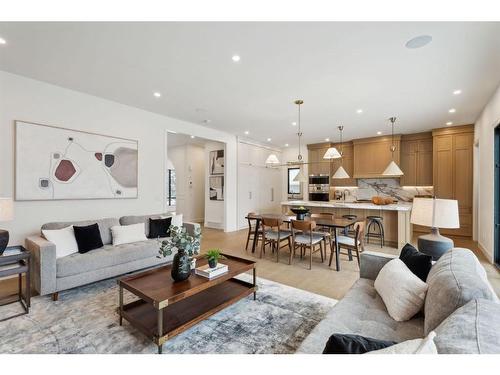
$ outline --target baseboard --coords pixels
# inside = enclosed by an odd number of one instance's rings
[[[487,251],[483,245],[478,241],[477,243],[480,250],[486,258],[491,264],[495,264],[494,263],[493,255],[487,252]]]

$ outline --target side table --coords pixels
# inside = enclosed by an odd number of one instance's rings
[[[13,275],[18,275],[18,288],[17,299],[12,300],[11,296],[0,302],[0,306],[2,306],[14,303],[19,302],[23,308],[24,312],[6,318],[0,319],[0,322],[29,313],[31,293],[30,286],[30,251],[21,246],[13,246],[11,247],[7,247],[4,252],[0,257],[0,277],[12,276]],[[25,275],[25,281],[24,294],[23,291],[22,278],[23,272]]]

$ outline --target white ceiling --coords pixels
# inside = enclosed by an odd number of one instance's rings
[[[398,116],[397,132],[408,133],[443,126],[448,120],[458,124],[473,123],[500,82],[500,23],[452,23],[448,22],[392,23],[188,23],[47,23],[0,23],[0,36],[8,42],[0,47],[0,69],[109,99],[169,116],[203,124],[203,120],[210,119],[209,126],[239,135],[248,129],[252,138],[263,141],[270,137],[274,145],[296,144],[296,129],[291,124],[298,116],[293,99],[303,98],[302,119],[305,142],[320,142],[326,137],[337,138],[336,125],[344,124],[346,139],[376,135],[377,131],[390,132],[387,117]],[[406,49],[403,44],[409,39],[425,33],[433,37],[432,43],[420,49]],[[230,57],[235,54],[241,55],[241,61],[235,64]],[[460,96],[451,95],[454,89],[464,90]],[[160,99],[152,97],[155,90],[163,93]],[[451,107],[456,108],[456,114],[447,113]],[[360,115],[355,112],[361,107],[365,112]]]
[[[198,137],[193,138],[189,135],[169,132],[167,138],[167,146],[168,148],[187,145],[188,144],[204,147],[207,142],[214,142],[212,141]]]

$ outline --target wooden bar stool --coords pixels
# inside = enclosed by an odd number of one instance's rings
[[[279,261],[280,249],[284,247],[288,246],[290,251],[290,257],[289,264],[291,264],[292,249],[292,245],[291,241],[292,233],[291,231],[286,229],[282,229],[283,220],[280,218],[269,217],[263,216],[261,221],[262,225],[262,242],[260,254],[260,259],[265,252],[265,246],[269,244],[273,252],[276,251],[276,259],[278,263]],[[283,246],[282,242],[286,242]]]
[[[314,232],[316,225],[315,221],[291,220],[292,234],[292,240],[293,256],[297,248],[299,247],[301,259],[305,254],[306,250],[310,249],[309,266],[310,271],[312,268],[312,264],[313,252],[320,251],[322,263],[324,261],[323,252],[324,235],[318,232]],[[290,257],[290,265],[292,258],[292,254]]]

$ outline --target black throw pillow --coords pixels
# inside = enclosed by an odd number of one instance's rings
[[[103,247],[103,244],[98,224],[96,223],[91,225],[85,226],[74,226],[74,231],[79,253],[86,253],[91,250]]]
[[[425,282],[432,266],[432,256],[423,254],[410,244],[407,243],[402,249],[399,257],[412,272],[423,281]]]
[[[324,349],[323,354],[363,354],[368,352],[385,348],[396,344],[396,342],[380,340],[352,334],[332,334],[328,340]]]
[[[170,229],[172,218],[173,217],[167,217],[169,218],[159,219],[154,219],[150,218],[149,221],[149,233],[148,238],[152,238],[154,239],[160,237],[160,238],[167,237],[170,235]]]

